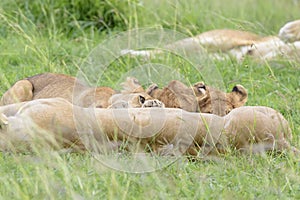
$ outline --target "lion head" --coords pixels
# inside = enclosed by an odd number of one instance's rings
[[[236,85],[232,88],[231,92],[227,93],[219,90],[212,87],[206,86],[203,82],[199,82],[193,85],[193,90],[195,94],[198,104],[200,111],[204,113],[209,113],[216,114],[222,116],[223,116],[229,113],[232,109],[243,106],[246,103],[248,96],[247,90],[241,85]]]
[[[195,112],[210,113],[218,115],[223,116],[230,112],[233,109],[242,106],[246,103],[247,99],[247,92],[245,88],[241,85],[237,85],[233,87],[232,92],[228,93],[221,91],[212,87],[207,86],[202,82],[195,83],[191,88],[187,86],[181,82],[176,80],[172,80],[167,86],[162,89],[159,88],[156,84],[152,84],[146,91],[149,95],[163,102],[166,107],[175,108],[180,108],[191,112]]]

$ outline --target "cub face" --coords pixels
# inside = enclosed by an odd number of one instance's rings
[[[243,106],[246,103],[248,95],[246,90],[242,85],[238,85],[234,86],[231,92],[227,93],[205,85],[203,82],[199,82],[194,84],[193,89],[194,92],[201,112],[206,113],[210,113],[218,115],[223,116],[227,114],[232,110],[235,108]]]
[[[242,106],[246,103],[247,99],[247,90],[241,85],[235,85],[230,93],[226,93],[211,87],[207,86],[202,82],[195,83],[192,87],[188,87],[179,81],[171,81],[168,85],[162,89],[158,88],[156,84],[151,85],[146,91],[149,95],[153,97],[158,99],[164,103],[166,107],[175,108],[180,108],[192,112],[212,113],[221,116],[223,116],[230,112],[233,109]]]

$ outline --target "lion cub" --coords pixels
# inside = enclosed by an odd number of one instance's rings
[[[106,108],[110,105],[108,101],[111,96],[116,93],[114,90],[108,87],[89,87],[80,82],[79,80],[74,77],[62,74],[48,73],[42,73],[16,82],[9,90],[5,92],[0,101],[0,105],[5,105],[20,102],[28,101],[36,99],[47,98],[53,98],[58,97],[63,98],[74,104],[79,106],[86,107],[94,106],[100,108]]]
[[[246,89],[241,85],[235,85],[230,93],[226,93],[211,87],[207,86],[202,82],[195,83],[192,87],[189,87],[177,80],[173,80],[165,87],[160,90],[156,84],[151,85],[147,90],[147,93],[154,98],[156,98],[164,103],[166,107],[175,108],[179,108],[183,109],[187,111],[194,112],[211,113],[216,115],[223,116],[228,113],[233,109],[242,106],[246,103],[248,95]]]

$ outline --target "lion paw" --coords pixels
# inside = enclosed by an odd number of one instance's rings
[[[165,107],[164,103],[163,103],[160,101],[155,99],[153,100],[146,100],[142,106],[142,108],[153,107],[158,107],[163,108]]]

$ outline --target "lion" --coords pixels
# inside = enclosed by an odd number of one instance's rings
[[[235,85],[230,93],[226,93],[209,86],[207,86],[202,82],[195,83],[191,88],[187,86],[181,82],[176,80],[172,80],[167,86],[162,89],[158,88],[156,84],[151,85],[146,91],[149,95],[163,102],[167,108],[180,108],[190,112],[195,112],[210,113],[222,116],[229,113],[233,109],[242,106],[247,102],[248,94],[246,89],[241,85]]]
[[[9,90],[5,92],[0,101],[0,105],[6,105],[14,103],[27,101],[44,98],[63,98],[76,105],[84,107],[110,108],[133,107],[164,107],[163,103],[154,99],[143,90],[136,79],[128,77],[127,81],[122,84],[124,88],[121,94],[109,87],[90,87],[86,86],[74,77],[62,74],[45,73],[43,74],[39,74],[16,82]]]
[[[0,114],[0,150],[5,151],[30,151],[36,148],[44,148],[48,147],[55,150],[65,148],[71,148],[78,152],[87,150],[99,152],[105,152],[119,148],[119,144],[128,141],[132,144],[139,145],[147,152],[147,147],[155,154],[176,156],[185,154],[195,156],[202,155],[216,155],[234,150],[251,153],[261,153],[267,151],[291,151],[298,154],[298,150],[289,143],[291,139],[291,131],[287,120],[278,112],[271,108],[262,106],[246,106],[237,108],[224,117],[205,113],[194,113],[174,108],[109,109],[97,108],[85,108],[74,105],[62,98],[51,98],[47,99],[38,99],[24,103],[15,115],[7,117],[5,112]]]
[[[36,99],[45,98],[50,98],[59,97],[63,98],[76,105],[86,107],[95,106],[93,107],[105,108],[109,106],[108,100],[112,95],[116,93],[114,90],[108,87],[89,87],[84,84],[74,77],[68,75],[51,73],[43,73],[18,81],[7,91],[3,95],[0,101],[0,105],[5,105],[20,102],[28,101]]]
[[[182,52],[188,54],[196,54],[194,53],[204,54],[208,53],[211,58],[219,60],[223,60],[229,57],[241,62],[247,57],[249,57],[257,61],[274,60],[280,57],[292,58],[295,57],[295,51],[299,53],[300,45],[293,42],[299,40],[299,25],[300,23],[298,19],[297,21],[291,22],[287,24],[282,28],[281,28],[278,36],[261,36],[251,32],[227,29],[219,29],[207,31],[193,37],[189,37],[164,46],[163,49],[177,53]],[[133,57],[140,56],[149,59],[163,53],[164,50],[125,50],[120,51],[122,55],[129,55]],[[286,41],[294,43],[287,44]]]
[[[281,28],[278,35],[280,39],[286,42],[292,43],[300,40],[300,20],[297,20],[286,23],[282,28]]]
[[[169,139],[169,143],[164,142],[164,145],[158,147],[157,152],[163,155],[180,155],[185,154],[195,156],[202,156],[226,154],[227,152],[237,151],[241,153],[252,154],[258,154],[268,152],[279,152],[290,151],[296,155],[300,155],[300,151],[295,147],[290,144],[292,137],[292,133],[288,122],[281,113],[269,107],[261,106],[244,106],[235,109],[226,116],[221,117],[211,114],[202,113],[198,120],[193,121],[198,118],[191,118],[192,113],[186,113],[190,116],[181,115],[181,118],[177,116],[180,120],[185,121],[185,125],[180,124],[181,130],[183,132],[177,131],[176,137]],[[197,126],[197,132],[193,131]],[[187,135],[182,134],[185,130]],[[204,125],[207,129],[202,129]],[[193,141],[189,138],[192,137]]]
[[[217,29],[215,30],[211,30],[200,34],[193,37],[186,38],[167,45],[164,48],[164,49],[173,51],[176,50],[184,51],[186,53],[202,52],[204,50],[210,53],[217,53],[224,52],[222,53],[230,52],[231,50],[245,46],[251,46],[255,42],[264,38],[256,34],[245,31],[226,29]],[[127,50],[123,50],[120,54],[128,54],[134,56],[153,57],[157,54],[163,53],[163,50],[148,50],[141,51]]]
[[[256,41],[249,47],[248,47],[244,54],[243,57],[247,57],[246,56],[254,58],[257,60],[275,60],[279,58],[298,59],[300,52],[300,20],[296,20],[286,23],[279,31],[278,36],[266,36],[261,39]]]
[[[243,58],[248,57],[249,57],[257,61],[272,61],[284,58],[284,59],[297,60],[299,56],[300,50],[300,42],[298,41],[291,43],[287,43],[281,40],[279,37],[275,36],[269,36],[271,37],[266,37],[265,41],[258,42],[254,43],[251,47],[248,47],[243,56]]]
[[[235,148],[242,151],[256,153],[268,151],[277,151],[281,152],[285,150],[290,150],[295,153],[299,155],[300,151],[294,147],[288,142],[292,140],[292,133],[288,121],[284,118],[282,114],[275,110],[269,107],[261,106],[244,106],[238,108],[234,110],[224,117],[225,120],[224,133]]]
[[[208,55],[213,55],[212,58],[219,59],[223,60],[225,55],[232,57],[241,62],[248,54],[249,56],[251,51],[258,48],[252,48],[255,46],[261,46],[262,49],[259,49],[260,54],[255,54],[255,56],[263,57],[262,53],[265,52],[264,47],[261,43],[272,43],[275,38],[271,36],[264,37],[250,32],[237,30],[225,29],[218,29],[214,30],[211,30],[200,34],[193,37],[186,38],[165,46],[164,49],[171,51],[183,51],[188,54],[193,53],[199,53],[206,52],[210,54]],[[163,53],[163,50],[147,50],[141,51],[127,50],[123,50],[120,54],[127,54],[133,56],[142,56],[148,58],[155,57],[155,55]]]

